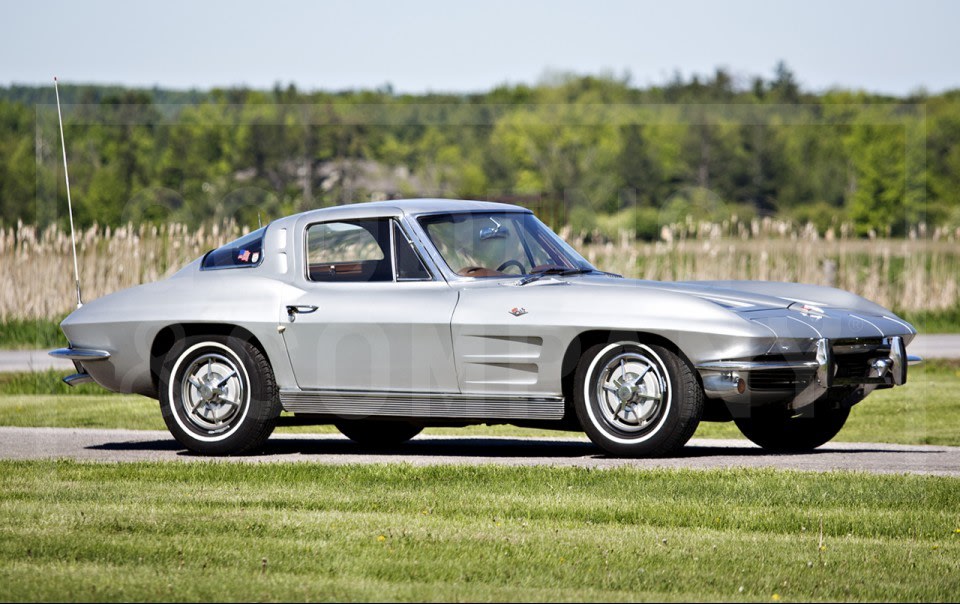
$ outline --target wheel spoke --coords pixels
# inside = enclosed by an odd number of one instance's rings
[[[655,394],[657,395],[652,394],[644,393],[641,392],[636,395],[640,397],[652,400],[661,401],[662,399],[662,395],[660,394]]]
[[[609,383],[603,385],[603,389],[608,392],[615,393],[619,392],[618,391],[618,387],[609,384]]]
[[[632,385],[637,385],[643,378],[652,368],[649,364],[643,371],[632,380]]]
[[[603,397],[603,403],[607,410],[615,417],[618,411],[617,408],[616,403],[611,403],[608,397]]]
[[[220,380],[216,385],[217,389],[221,387],[228,381],[233,377],[237,375],[237,371],[236,370],[232,370],[229,374]]]
[[[202,389],[202,385],[197,381],[196,377],[191,376],[188,380],[188,382],[198,390]]]

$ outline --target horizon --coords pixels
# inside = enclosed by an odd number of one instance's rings
[[[681,86],[692,84],[695,77],[701,83],[710,82],[717,72],[705,73],[675,74],[670,78],[662,81],[639,83],[608,73],[555,72],[546,74],[530,82],[505,82],[484,88],[465,90],[441,90],[399,91],[388,82],[375,86],[359,86],[340,88],[305,87],[291,81],[277,81],[269,85],[255,86],[240,83],[236,84],[182,87],[157,84],[151,85],[110,81],[72,81],[56,76],[61,89],[70,87],[119,88],[127,90],[148,91],[156,90],[177,93],[208,93],[216,91],[246,90],[256,92],[271,92],[278,88],[285,90],[293,84],[298,94],[346,94],[360,92],[384,92],[394,96],[460,96],[483,95],[502,88],[528,87],[532,88],[561,86],[565,81],[589,78],[616,81],[633,90],[646,90],[669,87],[680,77]],[[838,84],[827,88],[813,90],[800,84],[799,90],[803,94],[821,96],[834,91],[857,93],[880,97],[888,96],[897,99],[902,99],[917,96],[938,96],[960,91],[960,84],[939,90],[931,90],[922,86],[900,93],[878,91]],[[740,73],[738,78],[733,79],[732,89],[736,93],[750,92],[750,85],[756,77],[767,83],[774,81],[773,69],[769,74],[750,74]],[[50,75],[50,82],[26,82],[14,81],[0,84],[0,89],[27,88],[41,89],[52,86],[55,75]],[[798,83],[802,82],[802,75],[790,70]],[[718,70],[727,68],[717,66]]]
[[[196,7],[182,0],[170,0],[162,5],[128,4],[114,0],[83,3],[47,0],[6,8],[12,31],[0,40],[0,53],[15,58],[0,69],[1,86],[42,86],[55,76],[83,85],[188,91],[239,88],[266,90],[293,83],[298,90],[314,92],[391,89],[397,94],[472,94],[505,86],[535,86],[558,74],[627,79],[633,88],[662,86],[677,78],[711,78],[717,69],[725,69],[740,86],[754,77],[770,78],[781,60],[792,70],[802,91],[817,94],[836,89],[902,97],[924,91],[932,95],[960,88],[960,75],[953,62],[960,53],[960,42],[951,29],[960,19],[960,4],[922,0],[906,5],[893,0],[837,2],[814,0],[801,7],[747,0],[718,4],[686,0],[666,5],[613,0],[589,6],[570,0],[447,5],[436,0],[415,0],[399,5],[373,1],[306,3],[284,0],[267,8],[249,0],[208,2]]]

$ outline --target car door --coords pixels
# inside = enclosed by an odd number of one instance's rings
[[[449,325],[459,294],[428,269],[397,219],[383,217],[320,222],[306,225],[301,234],[304,248],[299,286],[303,294],[287,301],[281,311],[282,334],[300,389],[372,392],[459,392]]]

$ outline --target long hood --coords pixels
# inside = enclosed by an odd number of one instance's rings
[[[732,311],[788,308],[795,301],[760,291],[750,291],[725,284],[716,286],[713,282],[663,282],[627,279],[609,280],[590,280],[583,281],[583,285],[602,285],[652,293],[667,292],[692,296],[711,302]]]
[[[586,278],[581,281],[582,285],[613,287],[654,292],[669,292],[688,295],[712,302],[734,312],[743,313],[810,306],[824,310],[839,309],[875,316],[895,316],[890,310],[854,294],[840,289],[807,284],[764,281],[683,281],[679,282],[600,278]]]
[[[845,337],[871,337],[895,335],[914,336],[915,329],[888,309],[847,291],[815,285],[764,281],[709,281],[663,282],[637,280],[585,279],[583,285],[609,286],[640,291],[684,294],[711,302],[739,315],[746,320],[772,328],[779,336],[840,338]]]

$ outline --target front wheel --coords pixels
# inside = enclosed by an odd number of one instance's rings
[[[160,377],[160,401],[163,418],[172,435],[188,450],[207,455],[231,455],[248,453],[260,447],[272,432],[281,410],[276,383],[269,362],[260,350],[245,340],[231,336],[211,336],[189,336],[177,342],[164,359]]]
[[[782,406],[768,406],[751,409],[751,417],[737,418],[734,421],[745,437],[765,449],[776,452],[802,452],[812,450],[826,443],[839,433],[849,417],[850,407],[840,403],[837,396],[828,393],[799,413],[792,412]]]
[[[583,356],[576,371],[574,399],[577,415],[583,429],[593,442],[609,454],[627,457],[650,457],[670,455],[682,448],[695,432],[703,413],[703,394],[690,363],[665,347],[634,342],[594,345]]]

